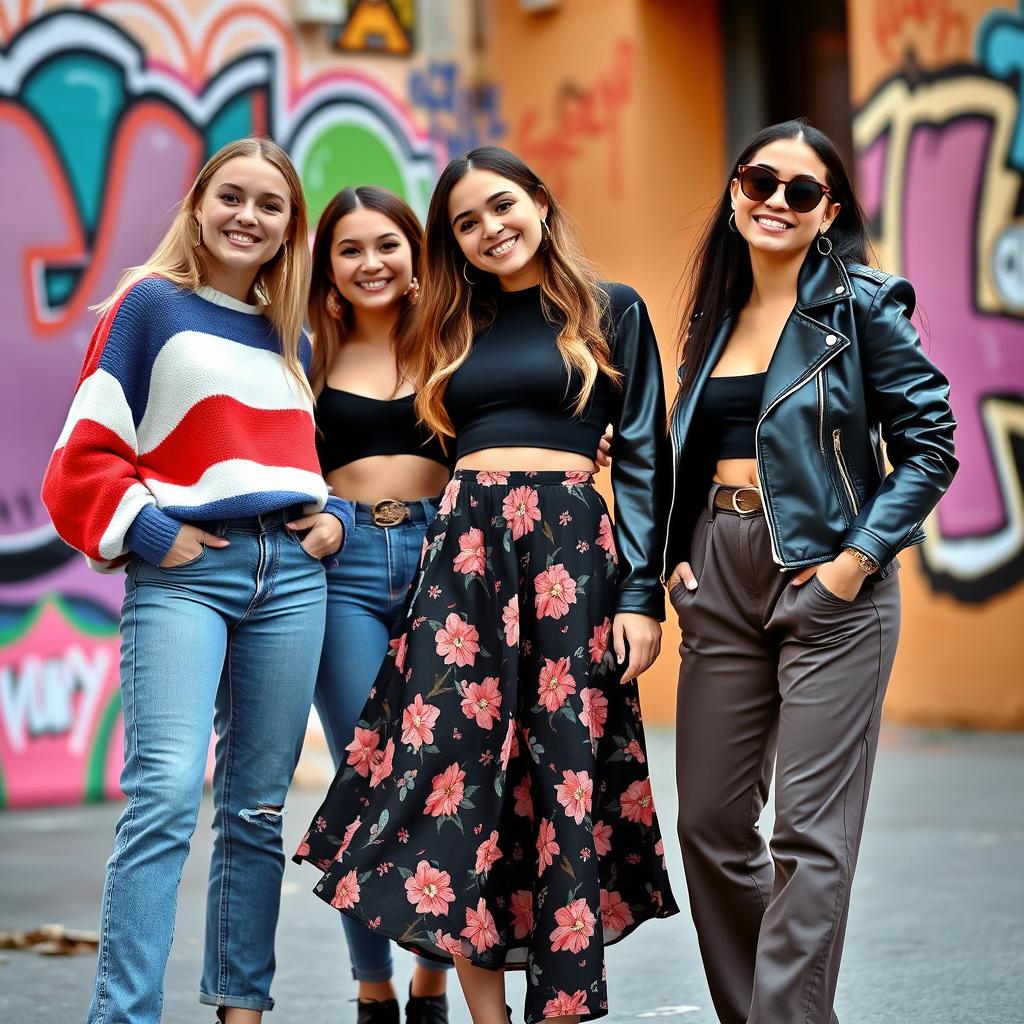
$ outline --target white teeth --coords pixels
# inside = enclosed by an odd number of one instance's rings
[[[500,256],[510,250],[517,241],[519,236],[517,235],[488,250],[486,255],[493,256]]]
[[[254,236],[247,234],[236,232],[227,232],[227,237],[233,241],[243,244],[255,243],[259,240]]]
[[[771,217],[760,216],[755,218],[760,225],[768,227],[776,227],[784,229],[791,227],[788,223]]]
[[[385,279],[383,280],[377,280],[358,282],[358,286],[365,290],[376,291],[381,290],[391,283],[391,279]]]

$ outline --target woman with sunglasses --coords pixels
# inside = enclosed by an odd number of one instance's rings
[[[689,896],[714,1004],[722,1024],[829,1023],[878,732],[881,706],[900,631],[896,552],[923,539],[921,527],[957,469],[947,382],[924,354],[913,324],[914,292],[905,280],[868,268],[865,221],[838,153],[829,138],[801,120],[765,128],[744,147],[696,251],[692,296],[683,324],[680,387],[670,424],[676,471],[667,547],[670,593],[683,633],[678,703],[679,829]],[[770,857],[757,828],[774,767],[776,814]],[[881,440],[893,469],[885,475]]]

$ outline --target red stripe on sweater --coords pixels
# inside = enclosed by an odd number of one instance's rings
[[[103,560],[98,546],[128,488],[138,482],[134,451],[117,434],[94,420],[83,419],[76,424],[65,445],[53,452],[43,481],[42,497],[61,536],[67,543],[96,560]]]
[[[319,474],[313,420],[308,412],[298,409],[254,409],[229,396],[217,395],[200,401],[190,409],[167,437],[154,449],[139,456],[145,478],[182,486],[190,486],[196,483],[210,467],[226,460],[243,459],[270,466],[294,468]]]

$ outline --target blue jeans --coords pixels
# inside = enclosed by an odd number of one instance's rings
[[[328,571],[327,627],[316,687],[315,704],[323,726],[335,767],[346,760],[345,746],[352,741],[356,724],[388,648],[394,626],[401,621],[408,588],[417,569],[427,524],[436,514],[436,503],[426,500],[406,504],[413,517],[394,527],[373,526],[368,506],[356,505],[356,526],[347,539],[342,563]],[[363,981],[383,981],[392,977],[393,965],[390,939],[374,933],[353,919],[340,914],[348,945],[354,978]],[[446,965],[417,957],[417,962],[429,970],[448,969]]]
[[[202,525],[230,541],[229,548],[207,548],[192,562],[165,570],[136,558],[129,563],[121,625],[121,687],[125,732],[125,764],[120,783],[128,800],[117,826],[114,850],[108,862],[101,915],[101,938],[90,1024],[156,1024],[161,1016],[164,971],[172,940],[178,888],[200,804],[212,726],[216,728],[214,851],[208,890],[205,957],[200,1002],[265,1011],[273,1007],[269,992],[274,966],[274,939],[284,863],[281,834],[284,799],[299,755],[310,708],[325,617],[325,570],[284,527],[288,512]]]

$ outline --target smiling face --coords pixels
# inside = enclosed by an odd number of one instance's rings
[[[512,181],[488,170],[474,169],[469,171],[454,185],[449,196],[448,213],[453,232],[466,259],[474,267],[497,276],[503,290],[519,290],[537,284],[540,279],[540,248],[543,238],[542,222],[547,215],[548,205],[542,192],[536,199]]]
[[[787,258],[802,257],[822,229],[827,230],[839,211],[839,204],[831,202],[825,194],[818,205],[806,214],[790,210],[784,195],[784,186],[780,185],[772,196],[763,201],[750,200],[742,191],[738,179],[734,178],[730,186],[736,228],[753,250],[764,256]],[[808,176],[823,184],[828,184],[827,169],[813,149],[800,139],[781,139],[768,144],[755,152],[747,163],[769,168],[783,183],[800,176]]]
[[[382,309],[400,300],[409,287],[413,274],[412,253],[409,241],[398,225],[382,212],[359,206],[340,218],[334,226],[330,256],[330,276],[345,301],[356,308]]]
[[[292,210],[288,185],[281,171],[269,161],[257,156],[239,156],[225,162],[214,174],[195,209],[195,216],[201,228],[203,245],[209,256],[209,282],[212,286],[244,300],[260,267],[274,257],[289,236]]]

